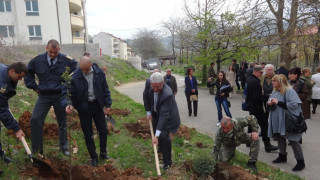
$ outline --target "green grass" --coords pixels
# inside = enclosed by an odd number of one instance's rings
[[[115,129],[121,130],[118,134],[112,134],[108,136],[108,153],[114,160],[114,165],[120,169],[125,169],[131,167],[142,168],[144,177],[156,176],[154,157],[150,139],[145,140],[131,137],[130,133],[123,127],[124,123],[136,122],[141,117],[145,117],[145,111],[143,105],[136,103],[127,96],[121,94],[113,88],[117,81],[124,83],[146,79],[149,75],[147,73],[138,71],[124,61],[118,60],[111,60],[106,58],[102,60],[108,65],[107,78],[110,88],[113,101],[112,109],[128,109],[131,113],[127,116],[114,116],[116,123]],[[212,150],[213,140],[209,136],[199,133],[195,130],[191,130],[191,140],[187,140],[183,138],[174,138],[172,145],[172,160],[176,166],[181,166],[187,160],[191,160],[195,157],[202,154],[210,154]],[[18,162],[7,165],[0,161],[0,169],[4,170],[4,174],[0,176],[0,179],[20,179],[19,174],[20,169],[30,164],[30,163],[23,148],[18,150],[14,147],[18,143],[22,148],[22,143],[13,138],[6,135],[7,130],[3,128],[1,139],[3,145],[3,149],[7,151],[9,157],[11,157]],[[23,83],[20,83],[17,89],[17,95],[10,100],[10,106],[14,116],[18,119],[21,114],[28,109],[31,113],[38,95],[34,92],[26,88]],[[71,130],[72,145],[78,147],[78,152],[73,157],[72,164],[89,164],[90,160],[85,144],[83,134],[81,130]],[[287,180],[296,179],[300,179],[299,177],[283,172],[278,169],[273,168],[259,161],[258,166],[259,171],[264,173],[268,179],[282,179]],[[58,140],[44,140],[44,152],[46,157],[61,159],[68,161],[68,157],[63,156],[58,150]],[[235,165],[239,165],[245,167],[249,157],[245,154],[237,152],[235,158],[230,162]],[[178,178],[181,179],[189,179],[193,176],[189,173],[181,173]],[[96,145],[97,153],[99,153],[99,144],[97,132],[94,137]],[[48,115],[46,121],[56,123],[55,119]],[[204,148],[196,148],[197,141],[203,143]],[[163,177],[167,177],[162,170]],[[27,140],[30,145],[30,139]],[[103,161],[98,163],[102,165]]]

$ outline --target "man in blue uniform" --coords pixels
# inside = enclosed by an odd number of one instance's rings
[[[94,141],[92,137],[93,136],[92,123],[92,118],[94,121],[99,134],[100,148],[100,159],[104,160],[109,158],[107,154],[107,127],[105,117],[108,113],[110,109],[112,102],[110,93],[106,79],[105,73],[92,62],[89,57],[83,56],[80,61],[80,67],[76,70],[72,76],[70,91],[71,97],[72,105],[66,107],[66,112],[71,113],[73,108],[72,106],[78,111],[79,116],[81,125],[85,138],[86,145],[92,160],[91,165],[95,167],[97,166],[98,155],[97,155]]]
[[[59,128],[58,132],[59,138],[60,151],[65,155],[71,155],[67,150],[67,129],[66,114],[64,109],[61,104],[61,94],[63,86],[62,82],[64,81],[61,76],[68,66],[70,69],[70,73],[74,71],[77,65],[77,61],[72,58],[63,54],[59,53],[60,49],[58,41],[54,40],[50,40],[46,47],[46,53],[41,54],[30,60],[28,64],[28,74],[24,79],[27,87],[34,90],[38,95],[38,99],[35,105],[31,119],[31,133],[32,153],[35,154],[39,153],[43,155],[43,129],[44,121],[49,110],[53,106],[55,114],[56,115]],[[40,82],[37,85],[35,78],[36,74]]]
[[[18,63],[14,63],[9,66],[2,64],[0,64],[0,119],[1,121],[7,129],[11,129],[15,132],[15,136],[19,139],[24,135],[23,131],[19,128],[19,126],[17,122],[12,115],[9,109],[8,102],[9,99],[15,95],[16,95],[16,91],[15,91],[18,81],[22,79],[27,73],[27,69],[26,65],[20,62],[16,62]],[[6,157],[2,148],[1,141],[0,143],[0,158],[4,160],[7,164],[8,163],[12,162],[12,160]],[[1,132],[1,125],[0,127],[0,134]],[[0,174],[2,174],[2,172],[0,169]]]

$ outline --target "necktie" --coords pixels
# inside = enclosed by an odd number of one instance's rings
[[[157,93],[154,93],[154,111],[157,112],[156,105],[157,107],[158,95]]]
[[[50,65],[51,69],[53,67],[54,59],[50,59],[51,64]]]

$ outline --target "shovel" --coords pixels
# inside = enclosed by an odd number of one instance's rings
[[[157,174],[158,176],[162,176],[161,175],[160,169],[158,156],[157,149],[156,145],[154,143],[153,148],[155,157],[155,161]],[[154,139],[154,136],[152,123],[152,119],[151,118],[149,122],[150,128],[152,139]]]
[[[114,126],[116,123],[114,119],[113,119],[108,113],[105,117],[107,121],[108,122],[109,122]]]
[[[38,167],[37,168],[49,171],[51,171],[51,167],[48,164],[41,160],[33,157],[32,156],[31,152],[26,142],[24,137],[22,135],[21,140],[28,155],[29,156],[32,163],[34,167]]]

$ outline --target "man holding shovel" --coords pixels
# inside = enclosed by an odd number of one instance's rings
[[[151,107],[150,111],[147,111],[147,119],[152,120],[153,129],[155,129],[155,136],[152,140],[152,145],[159,145],[163,158],[164,168],[165,170],[169,169],[172,164],[171,155],[171,141],[169,133],[175,133],[180,125],[180,118],[178,108],[175,100],[175,96],[172,92],[171,88],[164,82],[161,73],[155,71],[150,77],[151,88],[146,92],[144,92],[143,97],[145,105],[150,105]]]
[[[25,64],[20,62],[16,62],[18,63],[14,63],[9,66],[0,63],[0,119],[1,121],[7,129],[11,129],[15,132],[15,136],[20,140],[23,135],[24,137],[24,135],[23,131],[19,128],[19,126],[17,122],[12,115],[9,108],[8,104],[8,100],[15,95],[16,95],[16,91],[15,90],[17,86],[18,81],[22,79],[27,73],[27,68]],[[7,164],[8,163],[12,162],[12,160],[6,157],[2,148],[1,141],[0,143],[0,158],[4,160]],[[0,175],[4,172],[0,170]],[[0,127],[0,133],[1,131],[1,125]]]
[[[100,159],[104,160],[109,158],[107,154],[107,128],[105,116],[107,115],[110,109],[112,102],[110,93],[105,74],[102,70],[92,63],[89,57],[84,56],[80,60],[80,67],[75,70],[72,76],[70,91],[72,104],[71,106],[66,106],[66,112],[71,114],[72,110],[72,105],[76,109],[79,115],[81,125],[85,138],[86,145],[92,160],[91,163],[92,166],[96,167],[98,162],[98,156],[96,152],[95,144],[93,139],[92,120],[93,119],[99,134],[100,150]]]

